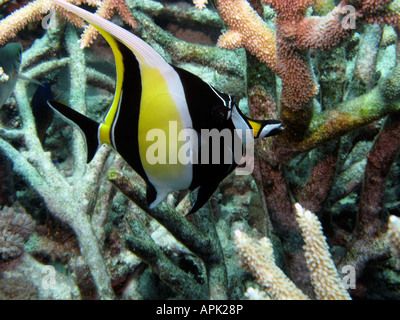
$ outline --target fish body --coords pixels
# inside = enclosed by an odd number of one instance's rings
[[[189,189],[194,190],[198,188],[197,200],[189,213],[197,211],[210,197],[217,187],[220,181],[236,168],[238,162],[233,159],[232,144],[220,144],[216,150],[215,145],[204,140],[202,131],[227,132],[241,139],[241,154],[246,143],[235,130],[253,130],[256,139],[280,133],[283,129],[279,120],[253,120],[244,116],[233,100],[231,96],[220,92],[189,72],[167,63],[152,47],[136,36],[124,29],[94,14],[62,0],[52,0],[57,4],[82,18],[97,28],[110,45],[114,54],[117,73],[115,94],[114,99],[102,123],[98,123],[82,115],[70,108],[56,101],[48,101],[49,105],[57,112],[79,127],[86,137],[88,153],[88,162],[92,159],[98,147],[104,143],[110,144],[145,181],[147,185],[147,199],[151,208],[155,207],[172,191]],[[227,152],[231,161],[212,162],[212,156],[218,152],[223,154]],[[178,156],[183,149],[198,161],[179,161]],[[162,147],[152,154],[148,152],[158,143]],[[164,152],[164,158],[159,155]]]
[[[7,78],[3,78],[0,82],[0,107],[4,104],[14,89],[16,83],[18,78],[22,56],[22,51],[23,49],[21,43],[9,43],[3,47],[0,51],[0,66],[3,70],[3,74],[7,74]]]

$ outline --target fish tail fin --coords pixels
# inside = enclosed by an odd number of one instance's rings
[[[83,115],[69,107],[61,103],[56,101],[48,100],[47,103],[55,112],[59,114],[70,123],[78,127],[81,132],[85,138],[86,145],[87,151],[87,163],[89,163],[93,158],[98,148],[101,144],[99,140],[98,135],[100,124],[93,120]]]

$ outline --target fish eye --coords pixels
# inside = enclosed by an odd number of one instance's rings
[[[213,109],[213,117],[220,121],[220,122],[225,121],[229,119],[231,115],[231,110],[226,107],[222,105],[216,105]]]

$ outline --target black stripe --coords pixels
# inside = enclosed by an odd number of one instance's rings
[[[221,131],[226,128],[234,131],[234,126],[231,119],[226,119],[229,110],[224,104],[220,97],[223,97],[228,105],[229,101],[229,96],[216,90],[219,96],[210,88],[210,86],[197,76],[185,70],[175,67],[174,68],[179,75],[184,89],[187,104],[194,128],[200,135],[201,129],[211,129],[215,128]],[[193,190],[199,186],[204,185],[214,185],[218,183],[230,173],[236,166],[236,164],[211,164],[211,158],[208,165],[204,164],[193,165],[193,177],[192,182],[189,188]],[[223,145],[221,142],[220,156],[224,155]],[[209,154],[211,155],[211,144]],[[199,160],[202,158],[200,153]]]
[[[141,75],[139,63],[132,51],[116,39],[115,40],[118,44],[118,48],[122,55],[123,59],[124,71],[122,89],[122,94],[118,118],[116,120],[114,132],[114,138],[116,150],[133,169],[148,183],[148,178],[143,168],[140,157],[139,150],[138,134],[140,107],[142,88]]]

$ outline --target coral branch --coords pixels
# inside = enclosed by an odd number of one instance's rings
[[[307,296],[303,294],[277,266],[276,267],[272,244],[268,238],[263,238],[257,242],[248,237],[246,233],[236,230],[235,233],[235,240],[236,246],[242,258],[245,265],[256,277],[257,281],[260,285],[272,299],[279,300],[286,300],[290,299],[303,300],[307,299]]]
[[[96,14],[103,18],[110,20],[117,10],[122,18],[131,28],[136,29],[137,25],[129,8],[125,1],[126,0],[102,0],[100,5],[96,11]],[[90,46],[97,37],[98,32],[92,25],[88,25],[85,29],[81,37],[80,42],[82,48]]]
[[[368,155],[368,159],[360,202],[359,223],[360,239],[365,239],[377,236],[381,230],[380,225],[382,222],[381,216],[383,201],[384,184],[392,164],[396,156],[400,150],[400,113],[389,116],[382,131],[376,140],[373,147]]]
[[[297,214],[296,218],[302,231],[303,239],[305,243],[304,247],[306,261],[310,274],[316,298],[322,300],[328,299],[349,300],[350,296],[343,287],[342,283],[331,257],[330,253],[323,234],[321,225],[316,216],[309,211],[303,209],[298,202],[295,206]],[[263,238],[257,242],[248,237],[245,233],[235,230],[235,240],[237,248],[244,264],[256,277],[258,283],[272,299],[308,299],[283,273],[276,265],[271,241],[267,238]]]
[[[28,4],[22,8],[14,12],[10,15],[0,21],[0,43],[1,45],[5,44],[8,40],[16,36],[17,32],[23,29],[28,23],[42,20],[47,13],[53,8],[54,8],[54,4],[49,0],[37,0]],[[60,9],[60,13],[73,24],[79,27],[83,27],[83,21],[75,16]]]
[[[305,243],[304,247],[307,265],[310,271],[310,275],[316,297],[319,300],[349,300],[350,296],[344,288],[335,266],[330,255],[328,246],[322,231],[322,227],[316,216],[309,211],[302,208],[300,204],[295,204],[297,216],[297,220],[302,231],[302,235]]]
[[[35,0],[22,8],[17,10],[7,17],[0,21],[0,44],[4,44],[10,39],[16,36],[17,32],[25,28],[28,23],[43,20],[44,16],[49,13],[50,10],[55,10],[77,27],[82,28],[85,26],[84,22],[79,18],[67,11],[56,6],[49,0]],[[136,28],[136,23],[129,8],[124,0],[102,0],[96,13],[102,17],[110,20],[116,11],[117,11],[126,23],[133,28]],[[82,47],[86,47],[90,45],[97,36],[97,32],[94,27],[88,27],[85,30],[80,41]],[[98,2],[87,0],[76,0],[72,2],[78,5],[85,2],[91,5],[98,5]]]
[[[230,29],[219,39],[218,44],[221,48],[232,49],[239,47],[244,47],[263,62],[270,68],[275,71],[276,67],[275,39],[274,34],[265,24],[255,11],[250,6],[246,0],[218,0],[217,3],[218,11],[221,17]]]
[[[213,225],[213,220],[208,217],[213,215],[209,213],[196,219],[196,227],[189,222],[175,210],[165,203],[162,203],[154,209],[149,209],[145,195],[144,188],[137,183],[132,182],[139,178],[128,177],[115,169],[109,172],[108,179],[126,196],[153,218],[162,224],[176,239],[187,247],[192,252],[203,260],[207,269],[209,293],[211,299],[217,299],[226,298],[226,272],[224,264],[218,236]],[[159,255],[153,245],[147,250],[140,245],[136,250],[134,243],[138,243],[131,239],[131,249],[141,257],[147,261],[152,257],[149,263],[157,273],[161,272],[164,268],[160,269],[160,259],[164,261],[164,257]],[[186,291],[179,286],[179,292]],[[153,252],[148,256],[148,252]],[[197,230],[200,229],[202,233]],[[166,279],[167,282],[171,281]]]

